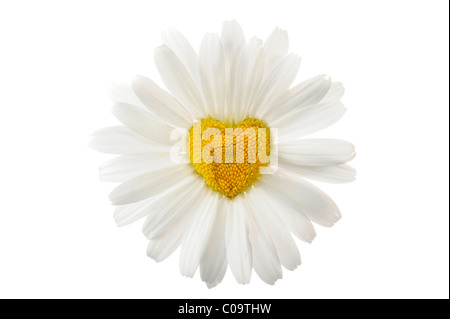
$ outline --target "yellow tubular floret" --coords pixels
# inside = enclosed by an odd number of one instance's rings
[[[206,183],[212,190],[220,192],[225,196],[231,199],[253,185],[256,180],[260,178],[260,167],[270,165],[260,161],[259,151],[265,149],[267,157],[270,155],[270,133],[268,127],[262,122],[252,118],[248,118],[233,127],[231,124],[221,122],[214,119],[203,119],[191,128],[189,132],[190,136],[189,142],[190,156],[190,160],[196,172],[205,178]],[[261,129],[265,129],[266,144],[258,147],[258,136],[262,134]],[[216,134],[212,135],[211,132],[220,134]]]

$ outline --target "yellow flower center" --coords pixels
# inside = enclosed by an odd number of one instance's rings
[[[206,183],[212,190],[217,191],[231,199],[243,192],[253,184],[261,175],[260,168],[269,165],[270,145],[270,132],[267,126],[261,121],[252,118],[248,118],[234,126],[230,124],[221,122],[214,119],[204,119],[198,122],[189,131],[190,137],[189,142],[190,156],[190,160],[196,172],[204,178]]]

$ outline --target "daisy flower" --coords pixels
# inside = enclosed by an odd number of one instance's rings
[[[316,234],[313,224],[330,227],[342,217],[338,207],[326,194],[312,184],[307,179],[333,183],[344,183],[354,180],[356,170],[344,164],[355,157],[354,146],[344,140],[302,138],[331,125],[343,116],[345,109],[340,100],[344,93],[343,86],[322,75],[293,86],[300,64],[300,57],[288,52],[288,35],[277,27],[264,42],[256,37],[247,41],[237,21],[224,22],[221,35],[210,33],[204,35],[198,54],[179,31],[171,29],[162,33],[163,45],[155,50],[155,62],[167,91],[149,78],[137,75],[129,85],[117,84],[112,87],[113,114],[124,125],[101,129],[92,135],[91,146],[98,151],[120,155],[100,166],[100,178],[105,181],[121,183],[109,195],[114,208],[114,219],[120,227],[145,218],[143,232],[149,241],[147,255],[159,263],[180,247],[180,270],[183,276],[192,277],[199,267],[201,279],[211,288],[222,281],[228,266],[239,284],[249,283],[253,269],[264,282],[273,284],[282,277],[282,267],[292,270],[302,263],[293,235],[306,242],[312,242]]]

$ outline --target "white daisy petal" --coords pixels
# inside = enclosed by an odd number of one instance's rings
[[[231,103],[231,108],[232,116],[229,118],[235,123],[239,122],[243,120],[245,115],[245,107],[244,100],[246,91],[245,87],[248,74],[251,68],[253,68],[254,60],[256,59],[258,47],[261,47],[261,44],[259,40],[254,38],[249,43],[244,46],[240,52],[236,55],[235,64],[233,72],[234,77],[231,84],[233,88],[233,91]]]
[[[118,83],[114,83],[111,87],[109,91],[109,95],[111,100],[116,103],[124,103],[134,105],[143,108],[145,108],[145,106],[136,95],[133,90],[130,84]]]
[[[235,87],[236,89],[233,96],[233,105],[235,105],[235,113],[233,119],[235,123],[236,123],[245,119],[256,102],[258,92],[263,78],[265,67],[265,53],[261,46],[262,42],[260,39],[252,38],[244,48],[240,56],[238,64]]]
[[[295,105],[295,108],[304,107],[310,105],[315,104],[319,102],[327,95],[330,90],[332,83],[330,78],[328,78],[324,75],[320,75],[308,80],[303,82],[299,84],[292,88],[292,97],[285,102],[287,104]]]
[[[284,117],[289,118],[291,112],[295,112],[317,103],[323,99],[330,90],[331,80],[326,78],[324,75],[320,75],[303,82],[290,89],[284,98],[284,101],[280,101],[279,106],[267,110],[262,116],[264,118],[272,125],[276,126],[278,121],[282,120]]]
[[[216,215],[218,202],[218,195],[210,190],[206,197],[198,208],[197,211],[193,217],[189,226],[187,229],[183,242],[180,257],[180,271],[182,275],[189,277],[193,277],[199,265],[204,252],[207,246],[213,227]]]
[[[345,92],[345,90],[342,84],[342,83],[337,82],[333,82],[331,85],[329,90],[323,99],[322,102],[328,102],[339,101],[343,96]]]
[[[257,101],[260,87],[263,79],[263,75],[265,71],[264,67],[266,58],[263,50],[261,50],[255,63],[252,73],[246,84],[247,90],[245,94],[246,98],[244,102],[245,107],[244,114],[246,118],[251,116],[253,110],[257,109]]]
[[[192,176],[186,177],[181,186],[167,192],[162,196],[160,201],[155,203],[151,210],[158,212],[145,220],[143,227],[143,232],[146,237],[150,239],[158,236],[165,232],[180,220],[186,216],[186,212],[194,207],[199,198],[204,199],[208,193],[203,184],[202,180],[197,176]]]
[[[221,38],[222,41],[225,59],[226,79],[227,86],[226,99],[227,105],[224,111],[223,118],[224,116],[225,121],[232,121],[235,113],[238,109],[240,105],[233,104],[235,92],[239,89],[237,86],[238,69],[239,57],[246,43],[244,34],[240,26],[236,21],[232,20],[233,21],[227,21],[223,23]]]
[[[100,152],[112,154],[132,155],[147,154],[158,152],[169,152],[170,148],[168,146],[164,146],[153,144],[146,138],[123,126],[114,126],[101,129],[91,134],[89,146],[94,149]]]
[[[251,245],[248,236],[248,229],[246,217],[246,212],[240,196],[238,196],[228,203],[228,207],[225,232],[227,257],[231,271],[238,282],[242,284],[246,284],[250,282],[252,267],[252,256]]]
[[[269,206],[266,202],[272,198],[273,194],[269,197],[265,197],[261,195],[260,188],[259,190],[256,186],[249,195],[249,199],[254,206],[258,208],[258,213],[263,220],[270,234],[277,251],[278,256],[281,263],[286,269],[293,270],[299,265],[301,264],[301,258],[297,246],[285,224],[280,217],[278,213],[279,209],[273,211],[272,207],[277,207],[275,202]]]
[[[225,21],[222,26],[221,41],[222,41],[226,57],[230,58],[236,54],[239,50],[243,48],[246,42],[243,30],[237,21],[232,20],[230,21]]]
[[[283,198],[285,198],[287,203],[291,205],[296,209],[302,212],[314,222],[322,226],[330,227],[336,223],[341,217],[339,209],[332,199],[322,191],[302,178],[297,176],[291,175],[279,167],[277,173],[272,175],[267,175],[264,180],[267,182],[262,185],[262,187],[267,187],[270,194],[277,194]]]
[[[198,67],[199,59],[197,54],[189,42],[180,31],[173,27],[166,30],[161,33],[162,43],[171,49],[181,61],[189,72],[192,78],[199,84],[199,80]]]
[[[175,127],[189,128],[192,124],[194,118],[185,107],[169,94],[158,86],[155,82],[148,78],[141,76],[136,76],[132,82],[132,89],[148,110],[164,121]]]
[[[225,107],[226,91],[226,87],[225,58],[222,43],[218,35],[207,33],[203,39],[200,48],[199,56],[200,66],[200,77],[207,110],[209,115],[215,118],[222,119]]]
[[[255,271],[262,280],[268,284],[273,285],[278,279],[282,278],[282,272],[277,250],[273,242],[269,232],[259,215],[259,209],[255,206],[251,205],[246,199],[246,208],[249,231],[249,238],[251,243],[253,260],[253,266]]]
[[[147,173],[141,175],[125,182],[121,184],[111,192],[109,197],[113,205],[121,205],[136,202],[158,194],[172,186],[192,174],[192,170],[185,164],[178,164]]]
[[[334,139],[308,139],[294,140],[287,142],[280,143],[278,147],[278,157],[295,164],[305,166],[330,166],[343,164],[351,160],[355,157],[355,150],[354,145],[346,141]]]
[[[227,269],[227,264],[226,260],[225,260],[222,265],[217,276],[216,280],[212,282],[206,282],[206,284],[209,289],[213,288],[219,284],[223,279],[226,273]]]
[[[263,46],[265,51],[267,55],[266,76],[270,73],[278,62],[288,54],[289,44],[288,33],[284,30],[279,29],[281,28],[276,27],[265,41]]]
[[[316,233],[313,225],[302,209],[291,205],[286,200],[283,195],[278,196],[272,192],[272,186],[266,183],[259,186],[262,197],[267,199],[264,200],[273,211],[277,210],[280,218],[286,226],[295,236],[303,241],[310,243],[314,240]]]
[[[144,173],[159,169],[171,165],[173,165],[170,160],[170,155],[167,151],[166,153],[160,153],[143,155],[127,156],[122,156],[114,158],[102,164],[99,169],[100,179],[109,182],[122,182]]]
[[[135,203],[133,203],[117,206],[115,207],[114,212],[114,217],[116,224],[120,227],[128,225],[150,214],[155,211],[148,210],[152,204],[160,198],[161,194],[149,198]]]
[[[186,224],[180,221],[176,226],[172,228],[167,232],[156,238],[149,240],[147,248],[147,256],[153,259],[158,262],[162,261],[168,257],[180,246],[186,230]]]
[[[150,239],[159,235],[167,230],[167,225],[171,226],[178,222],[180,218],[169,218],[170,216],[164,219],[165,223],[159,227],[157,231],[153,232],[154,236],[145,231],[148,221],[161,220],[161,214],[174,214],[173,209],[178,209],[177,214],[178,212],[185,213],[191,206],[192,202],[196,200],[199,192],[192,192],[195,181],[199,179],[193,176],[189,176],[161,193],[144,200],[134,203],[117,206],[114,211],[114,217],[118,226],[122,226],[127,225],[147,216],[147,220],[144,224],[144,234]],[[189,203],[183,206],[183,201],[188,201]],[[204,188],[199,188],[197,183],[197,189],[201,190]],[[173,203],[177,204],[174,206]]]
[[[116,117],[116,118],[129,128],[145,137],[150,141],[164,145],[170,145],[174,143],[170,139],[170,134],[173,128],[166,124],[160,121],[153,115],[147,111],[130,104],[118,103],[113,105],[112,112]]]
[[[158,237],[150,238],[147,250],[147,255],[151,258],[157,261],[161,261],[169,256],[181,245],[193,215],[196,211],[196,208],[202,203],[204,198],[201,193],[193,193],[188,197],[194,199],[193,205],[185,206],[184,212],[181,217],[175,223],[169,227],[162,233]],[[177,198],[176,193],[173,194],[173,198]],[[167,201],[163,202],[167,204]]]
[[[215,218],[214,223],[212,227],[214,231],[212,231],[200,263],[200,271],[201,279],[206,282],[209,288],[220,282],[225,273],[223,269],[226,271],[227,261],[226,255],[225,236],[226,211],[224,208],[224,202],[228,200],[220,199]],[[220,278],[219,282],[216,281]]]
[[[289,44],[288,35],[286,31],[276,27],[269,36],[264,43],[264,49],[269,59],[281,58],[288,54]]]
[[[278,128],[278,137],[280,142],[288,140],[295,139],[314,133],[331,125],[338,121],[345,113],[346,109],[340,102],[329,103],[327,102],[322,103],[322,102],[306,109],[291,113],[290,117],[281,121],[277,122],[277,124],[273,126]]]
[[[273,69],[261,85],[256,103],[254,108],[250,110],[250,114],[254,113],[256,118],[260,118],[266,111],[266,109],[273,107],[273,103],[281,96],[286,93],[294,80],[300,66],[301,58],[294,55],[295,54],[290,54],[281,60]]]
[[[356,174],[356,170],[350,166],[345,164],[341,165],[329,166],[323,167],[307,166],[303,166],[288,162],[282,159],[279,159],[279,167],[283,168],[289,171],[297,174],[306,178],[316,180],[321,182],[334,183],[348,183],[354,181]]]
[[[181,61],[169,47],[165,46],[160,46],[155,51],[155,63],[162,79],[169,90],[190,112],[195,118],[201,118],[207,113],[203,102],[203,98],[195,82]]]

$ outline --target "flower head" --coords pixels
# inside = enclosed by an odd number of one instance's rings
[[[299,252],[291,234],[309,243],[316,235],[312,222],[330,227],[341,218],[340,210],[329,197],[305,179],[336,183],[351,182],[356,172],[345,164],[355,156],[353,145],[343,140],[302,138],[335,123],[346,111],[340,100],[344,92],[342,85],[320,75],[292,87],[300,65],[300,58],[288,52],[287,32],[276,28],[265,42],[253,37],[247,42],[238,22],[224,22],[222,35],[206,34],[197,53],[177,30],[171,29],[163,33],[163,45],[155,50],[155,61],[167,91],[148,78],[137,75],[130,85],[113,85],[111,96],[114,102],[113,113],[123,125],[102,129],[93,134],[91,146],[100,151],[120,155],[99,167],[102,180],[122,183],[109,194],[117,224],[123,226],[145,217],[143,232],[149,240],[147,255],[157,261],[163,260],[181,246],[180,269],[183,275],[192,277],[199,266],[202,280],[211,288],[221,282],[228,266],[239,283],[249,283],[253,268],[263,281],[272,284],[282,276],[281,266],[293,271],[301,262]]]

